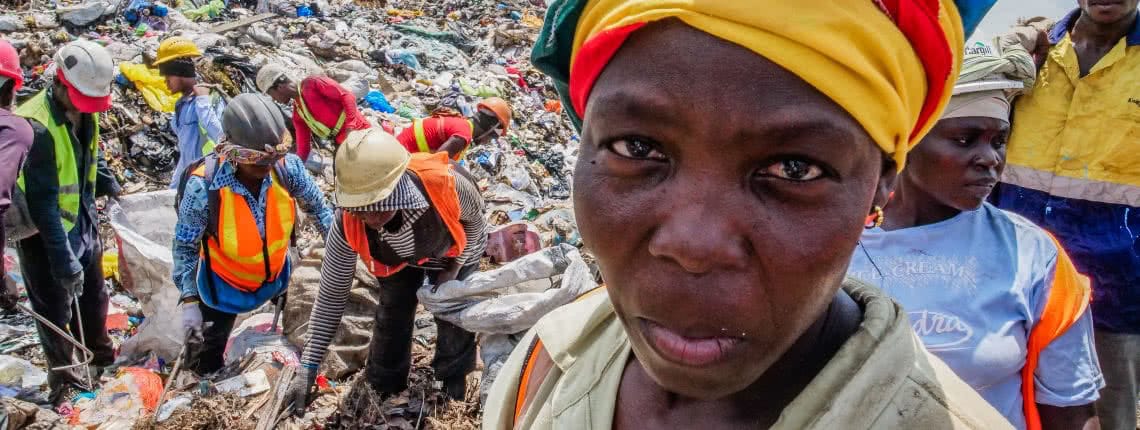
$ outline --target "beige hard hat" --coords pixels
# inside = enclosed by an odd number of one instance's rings
[[[279,64],[272,63],[264,66],[259,70],[256,76],[255,81],[257,88],[260,92],[265,93],[271,88],[275,82],[283,76],[287,76],[288,72],[286,67]]]
[[[395,188],[406,169],[411,157],[407,150],[390,134],[379,128],[351,131],[336,151],[334,163],[336,205],[343,208],[363,207],[380,201],[388,197]]]

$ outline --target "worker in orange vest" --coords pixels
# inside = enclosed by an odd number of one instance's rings
[[[321,285],[309,322],[310,337],[302,354],[302,367],[297,378],[292,381],[284,405],[292,404],[295,412],[303,412],[309,390],[344,312],[344,300],[352,284],[358,255],[381,285],[379,302],[365,375],[372,388],[382,394],[397,393],[407,388],[412,337],[418,290],[426,284],[439,285],[455,280],[464,280],[478,269],[487,238],[483,199],[473,178],[443,154],[407,153],[392,136],[376,128],[364,134],[350,136],[338,150],[335,159],[337,215],[326,241],[327,248],[321,271]],[[463,399],[466,391],[466,374],[474,369],[476,345],[473,333],[437,317],[438,338],[432,366],[446,393],[451,399]]]
[[[459,115],[440,112],[429,117],[415,120],[412,127],[406,128],[396,136],[400,144],[411,153],[423,152],[427,153],[446,152],[451,159],[458,161],[463,153],[473,144],[484,144],[499,136],[503,136],[507,133],[512,117],[511,109],[505,100],[497,97],[490,97],[478,104],[475,115],[470,118],[465,118]]]
[[[289,153],[291,142],[284,119],[271,99],[263,95],[242,94],[232,100],[223,115],[222,123],[226,136],[213,153],[191,166],[179,181],[178,214],[173,253],[173,277],[182,294],[180,307],[183,326],[195,346],[189,357],[189,366],[201,375],[211,373],[223,367],[223,353],[237,314],[255,309],[284,292],[288,285],[293,261],[289,254],[295,231],[297,205],[316,219],[322,235],[327,233],[333,214],[321,191],[298,157]]]

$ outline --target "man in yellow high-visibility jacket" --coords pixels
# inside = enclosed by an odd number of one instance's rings
[[[110,108],[114,69],[111,58],[105,49],[92,42],[81,40],[64,45],[55,55],[56,74],[51,86],[18,107],[15,113],[28,119],[35,136],[17,185],[27,197],[28,211],[39,233],[18,242],[20,262],[32,308],[61,328],[70,326],[71,332],[80,334],[87,348],[94,352],[93,367],[110,365],[115,357],[105,324],[109,297],[103,283],[102,259],[95,200],[97,194],[118,195],[118,185],[102,164],[99,152],[99,113]],[[74,347],[54,332],[40,325],[39,332],[48,367],[54,368],[73,364]],[[54,403],[63,400],[69,388],[80,386],[80,374],[88,370],[76,368],[50,372],[48,379]],[[81,319],[72,314],[77,305]]]
[[[1137,11],[1138,0],[1080,0],[1080,7],[1059,21],[1049,33],[1039,33],[1035,45],[1049,47],[1033,90],[1016,103],[1003,183],[995,198],[1000,207],[1019,213],[1053,233],[1069,253],[1079,270],[1091,278],[1093,297],[1091,305],[1096,332],[1096,347],[1106,384],[1096,408],[1104,429],[1136,429],[1136,408],[1140,386],[1140,22]]]

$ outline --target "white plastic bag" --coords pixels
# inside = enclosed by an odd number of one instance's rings
[[[172,279],[172,246],[177,215],[174,209],[175,189],[155,192],[127,195],[121,198],[118,203],[111,201],[108,205],[108,212],[119,246],[120,269],[123,286],[138,299],[146,318],[140,326],[136,335],[125,341],[121,347],[120,355],[124,357],[140,357],[152,352],[169,361],[175,360],[180,350],[182,339],[178,334],[182,332],[177,306],[180,294]]]
[[[421,304],[434,315],[473,332],[499,334],[510,334],[525,331],[549,311],[572,301],[580,295],[596,287],[592,274],[576,248],[568,245],[554,246],[523,257],[495,270],[475,273],[464,281],[453,281],[441,285],[433,292],[433,288],[421,288],[417,294]]]

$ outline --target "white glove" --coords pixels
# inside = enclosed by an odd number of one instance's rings
[[[181,313],[183,332],[190,334],[191,337],[197,338],[201,338],[203,321],[201,311],[199,307],[199,303],[195,302],[193,303],[183,303],[179,305]]]

